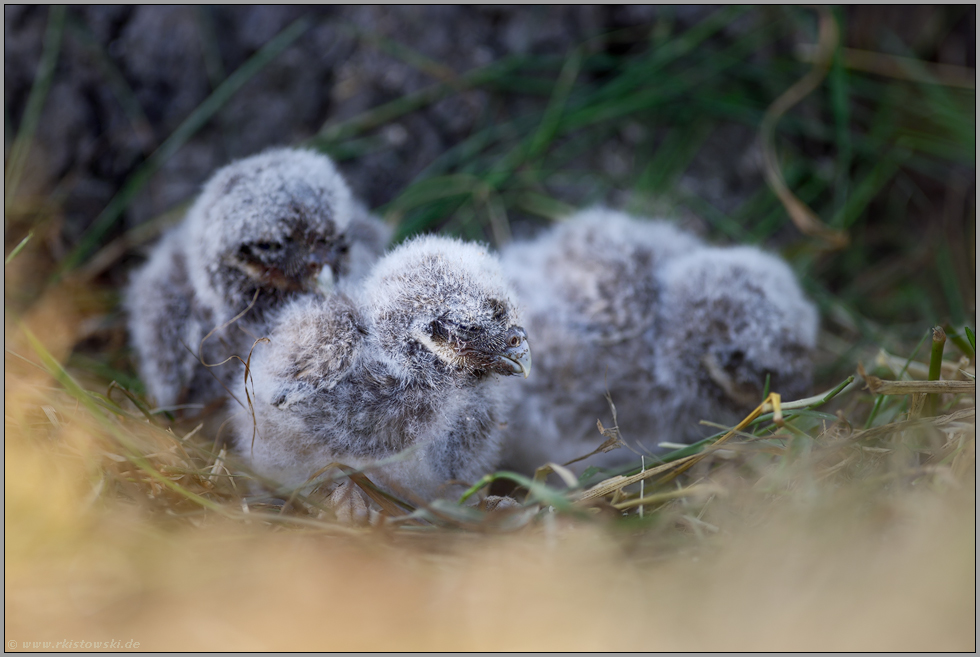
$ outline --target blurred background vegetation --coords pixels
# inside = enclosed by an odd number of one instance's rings
[[[961,328],[975,317],[975,7],[957,6],[803,8],[799,7],[359,8],[5,8],[5,251],[8,255],[29,234],[35,234],[19,257],[33,265],[8,272],[6,307],[21,313],[54,281],[70,273],[99,289],[101,324],[91,320],[73,360],[136,388],[116,307],[119,286],[161,230],[178,219],[203,180],[229,159],[282,143],[305,144],[332,154],[363,199],[396,226],[399,239],[420,231],[440,231],[499,244],[586,205],[603,202],[640,214],[671,216],[718,243],[753,243],[780,250],[794,265],[825,318],[820,381],[826,384],[851,368],[861,350],[874,345],[894,352],[915,343],[929,325],[945,323]],[[768,166],[824,224],[847,235],[845,248],[801,234],[766,181]],[[817,70],[812,91],[774,115],[776,99]],[[769,165],[760,137],[767,110],[775,124]],[[821,17],[834,28],[824,44],[818,43]]]

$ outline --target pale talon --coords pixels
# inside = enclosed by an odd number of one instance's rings
[[[348,479],[336,487],[327,500],[327,504],[334,512],[338,521],[346,524],[359,525],[368,524],[370,520],[369,507],[368,501],[359,487]]]

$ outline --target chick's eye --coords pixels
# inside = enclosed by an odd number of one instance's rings
[[[430,335],[433,337],[439,337],[444,339],[448,337],[448,332],[444,324],[437,320],[435,320],[430,323],[429,328]]]
[[[281,249],[281,245],[277,243],[271,242],[259,242],[254,244],[254,246],[257,250],[265,252],[271,252],[277,251]]]

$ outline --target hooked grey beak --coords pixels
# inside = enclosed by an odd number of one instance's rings
[[[520,327],[515,327],[508,331],[507,340],[507,346],[502,354],[497,357],[502,369],[513,375],[523,374],[525,379],[529,376],[531,368],[531,353],[525,330]]]

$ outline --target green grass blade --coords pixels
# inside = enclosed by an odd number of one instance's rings
[[[32,230],[23,238],[5,259],[5,266],[9,264],[21,251],[26,245],[33,236],[34,232]]]
[[[834,55],[828,77],[834,122],[835,138],[837,150],[836,168],[837,172],[834,190],[834,203],[836,210],[842,208],[847,200],[852,154],[850,132],[850,106],[848,74],[843,65],[842,54],[842,46],[839,42]],[[834,8],[833,12],[839,28],[843,34],[842,13],[840,8]]]
[[[108,420],[100,410],[97,398],[86,390],[72,377],[24,324],[18,324],[31,346],[40,358],[44,367],[65,389],[73,397],[81,404],[106,432],[127,449],[126,458],[157,482],[203,507],[225,516],[230,515],[226,508],[181,486],[162,474],[150,463],[127,435],[114,423]]]
[[[153,146],[154,135],[150,122],[131,87],[118,67],[86,25],[76,18],[69,16],[66,25],[69,34],[75,42],[79,43],[88,54],[122,108],[134,131],[143,141],[143,147],[148,149]]]
[[[950,319],[954,325],[961,325],[965,322],[966,314],[962,295],[953,266],[952,256],[948,244],[944,242],[938,245],[936,249],[935,261],[938,277],[944,293],[950,313]]]
[[[545,150],[555,137],[570,93],[581,68],[582,54],[581,49],[575,49],[568,58],[560,73],[551,98],[538,130],[532,138],[526,156],[528,160],[535,159]]]
[[[901,165],[910,155],[909,151],[899,150],[886,154],[880,158],[864,178],[854,186],[853,192],[842,207],[837,215],[832,218],[831,225],[840,228],[849,228],[853,226],[868,206],[881,190],[897,173]]]
[[[301,36],[311,24],[306,20],[301,18],[287,27],[257,52],[229,77],[191,113],[156,151],[133,172],[107,206],[82,236],[76,246],[63,261],[58,271],[59,277],[79,265],[93,252],[104,236],[123,214],[131,201],[157,171],[199,130],[253,77]]]
[[[440,100],[463,88],[470,88],[486,84],[510,71],[519,62],[519,58],[505,58],[499,61],[461,76],[454,85],[440,83],[394,100],[340,123],[333,124],[328,121],[310,142],[312,146],[320,148],[335,142],[350,138],[364,131],[375,128]]]
[[[27,157],[53,77],[62,42],[66,12],[65,5],[55,5],[50,8],[44,39],[44,44],[34,81],[31,88],[20,125],[12,147],[5,174],[4,206],[5,214],[9,211],[23,172]]]

